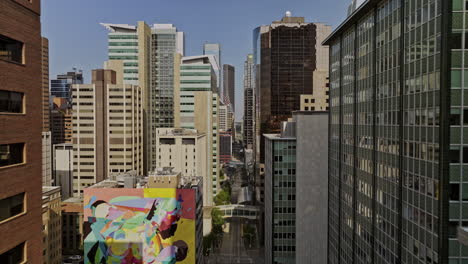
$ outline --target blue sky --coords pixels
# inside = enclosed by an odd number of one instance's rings
[[[278,20],[284,15],[285,11],[290,10],[294,16],[304,16],[307,22],[322,22],[332,25],[334,29],[346,16],[347,6],[352,0],[238,0],[74,0],[42,0],[42,35],[49,39],[50,61],[50,78],[70,70],[74,67],[84,70],[86,84],[90,82],[90,70],[102,67],[102,63],[107,59],[107,30],[100,26],[99,22],[133,24],[142,20],[149,24],[158,23],[172,23],[181,31],[185,32],[185,38],[186,56],[202,54],[202,47],[205,42],[219,42],[222,47],[222,63],[234,65],[236,69],[236,116],[238,120],[242,117],[243,95],[242,79],[243,71],[243,63],[247,54],[252,52],[252,30],[257,26],[269,24],[274,20]]]

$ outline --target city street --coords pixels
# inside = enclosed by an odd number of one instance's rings
[[[219,251],[215,251],[211,256],[207,258],[207,263],[219,263],[223,264],[240,263],[264,263],[262,254],[259,254],[260,250],[247,250],[242,237],[242,224],[245,220],[241,218],[229,218],[225,220],[229,225],[229,233],[224,233],[221,247]],[[238,201],[238,197],[242,184],[245,184],[247,181],[241,166],[237,166],[235,171],[230,172],[227,176],[231,181],[232,190],[231,193],[231,203],[235,205]]]

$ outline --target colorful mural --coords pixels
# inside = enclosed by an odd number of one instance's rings
[[[195,263],[195,213],[196,209],[195,202],[195,191],[190,189],[153,188],[147,189],[127,189],[123,188],[103,189],[84,189],[84,247],[85,263],[126,264],[150,264]]]

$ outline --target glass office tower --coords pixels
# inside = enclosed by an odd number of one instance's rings
[[[221,55],[221,47],[219,43],[205,43],[203,47],[203,55],[212,55],[215,57],[216,61],[219,66],[219,68],[216,72],[218,93],[222,93],[221,89],[222,79],[222,75],[221,70],[222,72]],[[220,94],[224,97],[226,95]]]
[[[465,91],[468,75],[464,68],[468,63],[468,38],[465,32],[467,25],[465,15],[468,7],[463,0],[371,0],[362,4],[339,26],[325,42],[330,48],[329,218],[329,263],[468,263],[468,248],[459,243],[457,237],[457,226],[468,225],[468,159],[468,148],[464,143],[464,135],[468,135],[468,112],[465,107],[465,98],[468,106],[468,95]]]
[[[58,75],[56,79],[52,79],[51,82],[51,96],[63,98],[66,98],[69,103],[73,102],[72,101],[72,92],[71,85],[74,84],[83,84],[83,75],[81,70],[77,71],[76,69],[73,69],[73,71]]]
[[[175,54],[183,55],[183,33],[177,31],[177,28],[170,24],[155,24],[152,28],[152,47],[151,56],[152,60],[151,71],[151,86],[150,93],[152,125],[156,128],[167,127],[174,127],[174,106],[175,102],[174,97],[175,77],[174,79],[176,60]]]

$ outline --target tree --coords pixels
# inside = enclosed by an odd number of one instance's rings
[[[221,205],[230,204],[230,197],[229,193],[226,190],[222,190],[215,196],[214,201],[216,205]]]

